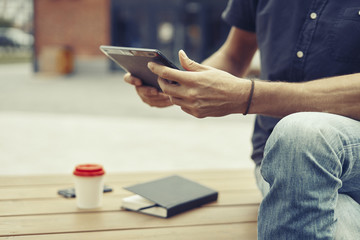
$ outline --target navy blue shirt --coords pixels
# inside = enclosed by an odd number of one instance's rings
[[[227,23],[240,29],[256,33],[261,61],[261,79],[273,81],[302,82],[327,77],[356,73],[360,72],[360,0],[230,0],[227,8],[223,14],[223,18]],[[260,164],[263,155],[263,151],[266,141],[279,119],[257,115],[256,119],[253,137],[253,152],[252,157],[256,164]]]

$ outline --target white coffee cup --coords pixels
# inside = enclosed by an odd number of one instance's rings
[[[77,165],[73,173],[75,178],[75,189],[76,201],[78,208],[85,209],[89,209],[101,207],[103,194],[104,184],[104,176],[105,172],[102,166],[97,164],[80,164],[82,165]]]

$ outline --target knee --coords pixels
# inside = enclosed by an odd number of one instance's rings
[[[320,165],[327,164],[336,169],[338,165],[337,161],[331,163],[331,162],[324,163],[330,159],[326,155],[337,152],[333,147],[339,145],[330,143],[336,140],[327,123],[327,115],[320,113],[296,113],[283,118],[275,127],[266,144],[264,154],[264,158],[262,164],[262,173],[265,178],[270,178],[268,174],[273,175],[282,172],[287,172],[286,176],[295,176],[305,170],[309,170],[309,166],[315,163]]]
[[[318,118],[316,113],[296,113],[283,118],[275,127],[266,144],[265,151],[265,156],[269,151],[273,150],[274,145],[277,144],[283,149],[289,150],[296,148],[299,152],[302,149],[308,149],[318,145],[319,141],[319,138],[323,138],[326,131],[324,131],[326,128],[326,124]]]

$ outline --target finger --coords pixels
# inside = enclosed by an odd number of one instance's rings
[[[136,89],[138,94],[143,100],[148,101],[170,101],[169,98],[169,96],[163,93],[157,91],[157,90],[150,87],[137,87]]]
[[[157,89],[152,87],[146,86],[138,86],[140,87],[136,87],[136,89],[137,93],[141,96],[146,96],[151,97],[158,96],[160,93]]]
[[[182,110],[187,113],[197,118],[204,118],[207,116],[203,115],[199,114],[200,113],[195,112],[190,109],[185,107],[181,107]]]
[[[183,88],[179,85],[172,83],[171,83],[167,80],[159,77],[158,79],[158,83],[164,94],[174,97],[182,98],[183,94]]]
[[[155,91],[156,92],[152,91],[151,87],[137,87],[136,89],[138,94],[144,103],[145,103],[153,107],[165,107],[173,105],[168,96],[163,93]]]
[[[185,99],[178,98],[174,97],[170,97],[171,102],[175,105],[176,105],[180,106],[183,111],[198,118],[204,118],[205,116],[204,114],[203,116],[203,111],[200,109],[194,107],[194,102],[190,101],[188,101]]]
[[[185,107],[187,105],[185,101],[181,98],[170,96],[170,99],[173,104],[176,105],[183,107]]]
[[[180,50],[179,53],[179,59],[182,66],[185,70],[190,71],[202,71],[207,69],[208,68],[204,65],[202,65],[189,58],[183,50]]]
[[[142,85],[142,81],[140,79],[133,76],[129,73],[126,73],[124,76],[124,78],[125,82],[126,82],[132,85],[136,86],[140,86]]]
[[[182,111],[183,111],[191,115],[192,115],[191,111],[187,108],[183,107],[181,107]]]
[[[169,100],[171,99],[168,98],[164,100],[163,99],[161,100],[156,100],[150,99],[152,100],[147,101],[143,99],[144,102],[150,106],[155,107],[159,107],[161,108],[171,106],[174,104]]]
[[[164,79],[165,79],[181,84],[179,85],[186,84],[191,84],[194,80],[194,75],[193,77],[194,72],[189,72],[183,71],[176,69],[170,68],[153,62],[149,62],[148,64],[148,68],[155,74]]]

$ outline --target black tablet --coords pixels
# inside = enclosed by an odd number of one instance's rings
[[[179,69],[175,65],[166,58],[160,51],[156,49],[136,48],[121,47],[109,46],[100,46],[100,50],[107,56],[116,63],[122,68],[126,71],[131,73],[133,76],[137,77],[143,81],[143,85],[151,86],[156,88],[161,91],[157,80],[158,76],[153,73],[149,70],[147,66],[148,62],[155,62],[175,69]]]

